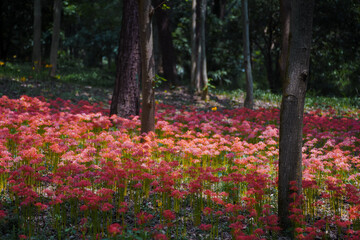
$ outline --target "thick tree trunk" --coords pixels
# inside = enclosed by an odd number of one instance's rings
[[[191,40],[192,44],[192,52],[191,75],[191,81],[193,89],[196,94],[201,94],[202,99],[205,100],[208,98],[208,78],[207,74],[206,53],[206,41],[205,34],[206,12],[207,0],[193,0],[192,9],[192,36]]]
[[[34,66],[37,71],[40,70],[41,66],[41,0],[34,0],[34,32],[33,39],[34,43],[33,44],[32,61]]]
[[[245,71],[246,75],[246,96],[245,100],[244,105],[246,108],[253,109],[253,82],[251,65],[250,46],[249,28],[248,7],[248,0],[242,0],[242,4],[243,26],[243,33],[244,55]]]
[[[162,64],[164,73],[164,77],[170,85],[177,85],[177,80],[176,61],[175,54],[170,27],[170,20],[167,11],[169,10],[164,10],[160,7],[156,9],[156,17],[158,30],[159,40],[159,44],[161,52],[162,60]],[[155,5],[159,6],[164,0],[157,0]]]
[[[282,0],[281,3],[282,37],[283,37],[281,57],[281,72],[283,87],[283,94],[280,117],[279,172],[278,188],[279,192],[278,197],[278,203],[280,223],[283,230],[290,229],[293,225],[289,218],[290,212],[290,203],[294,201],[289,195],[295,192],[300,195],[302,183],[302,138],[303,120],[304,104],[309,71],[309,65],[311,42],[314,0]]]
[[[54,0],[54,4],[53,8],[54,12],[54,18],[53,29],[51,46],[50,59],[50,63],[52,67],[51,66],[50,75],[51,77],[55,77],[57,69],[57,64],[58,52],[60,36],[60,31],[61,15],[62,1],[60,0]]]
[[[139,15],[140,35],[141,57],[142,90],[142,102],[141,125],[141,132],[146,133],[151,131],[155,132],[155,103],[154,88],[155,66],[153,50],[153,37],[152,22],[153,8],[151,4],[151,0],[139,0]]]
[[[116,64],[116,80],[110,108],[110,116],[116,114],[122,117],[127,118],[133,115],[139,115],[139,81],[138,81],[140,69],[140,49],[139,26],[139,10],[138,1],[133,1],[123,0],[123,14],[119,46]]]

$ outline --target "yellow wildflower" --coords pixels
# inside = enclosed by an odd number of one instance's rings
[[[21,82],[25,82],[26,81],[26,77],[21,77],[20,80]]]
[[[5,63],[1,61],[0,62],[0,66],[6,65],[5,64]]]
[[[216,105],[215,107],[211,108],[212,111],[216,111],[217,109]]]

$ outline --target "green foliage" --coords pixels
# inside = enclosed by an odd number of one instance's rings
[[[360,2],[355,0],[335,1],[327,0],[325,1],[316,1],[315,7],[313,39],[311,62],[311,79],[309,85],[310,89],[322,95],[333,96],[360,96],[360,49],[357,38],[360,39]]]
[[[156,88],[160,87],[163,83],[167,81],[167,79],[164,79],[166,78],[160,76],[157,74],[155,74],[154,85],[155,89]]]
[[[63,81],[107,87],[113,87],[115,58],[117,51],[122,18],[122,1],[112,0],[63,0],[63,8],[62,27],[60,49],[60,76]],[[357,41],[360,37],[360,2],[356,0],[345,0],[341,1],[325,0],[315,2],[315,10],[310,70],[309,90],[317,95],[348,97],[360,97],[360,46]],[[228,89],[238,88],[245,89],[245,76],[243,63],[241,1],[226,0],[224,18],[218,17],[215,3],[207,5],[206,32],[206,46],[208,75],[214,87]],[[279,13],[279,2],[275,0],[249,0],[250,34],[254,89],[266,90],[270,88],[269,77],[271,68],[275,84],[273,88],[280,93],[281,86],[279,77],[278,60],[281,44]],[[1,36],[0,61],[12,61],[1,74],[17,79],[34,75],[29,64],[26,69],[22,66],[19,74],[14,62],[30,62],[32,53],[33,23],[33,2],[22,0],[2,0],[1,5],[1,18],[7,21],[2,23]],[[177,68],[180,84],[185,85],[190,84],[190,74],[191,46],[190,40],[191,24],[191,0],[166,0],[155,6],[166,10],[170,18],[170,22],[177,61]],[[50,52],[53,16],[52,1],[42,1],[42,64],[46,63]],[[36,79],[47,80],[47,69],[37,75]],[[101,69],[107,64],[110,71]]]

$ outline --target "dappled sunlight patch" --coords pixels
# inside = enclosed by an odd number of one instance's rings
[[[0,212],[0,231],[7,236],[14,231],[25,236],[36,236],[45,225],[60,238],[72,237],[107,238],[128,234],[145,239],[174,239],[192,236],[214,239],[239,238],[248,237],[252,239],[277,238],[279,230],[277,223],[277,186],[279,125],[279,108],[251,110],[245,109],[197,111],[194,107],[175,107],[159,103],[156,119],[156,132],[140,136],[140,121],[138,117],[127,119],[115,116],[108,117],[108,111],[100,104],[91,104],[85,101],[74,103],[60,99],[47,101],[43,98],[22,97],[18,99],[10,99],[4,96],[0,99],[0,190],[2,194]],[[360,122],[353,113],[340,116],[336,112],[322,110],[305,113],[304,120],[303,171],[303,196],[290,196],[296,199],[291,210],[296,226],[296,238],[314,239],[323,237],[356,239],[360,233],[360,176],[358,170],[360,166]],[[6,228],[16,218],[19,228],[15,230],[1,230]]]

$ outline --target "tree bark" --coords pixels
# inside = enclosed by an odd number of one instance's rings
[[[245,71],[246,75],[246,96],[245,100],[244,105],[246,108],[253,109],[253,82],[251,65],[250,46],[249,27],[248,6],[248,0],[242,0],[243,29],[243,33],[244,55]]]
[[[201,70],[200,71],[201,88],[202,88],[201,96],[202,100],[207,100],[208,98],[208,81],[207,70],[206,49],[206,30],[205,32],[206,24],[206,16],[207,0],[201,0],[200,11],[201,14],[200,17],[200,66],[199,66]]]
[[[197,0],[192,0],[192,13],[191,34],[191,85],[195,93],[199,93],[200,91],[200,72],[198,67],[197,69],[198,63],[198,53],[199,43],[198,45],[199,39],[199,35],[197,32],[198,27],[197,20],[198,19],[197,14],[198,16],[197,10],[199,9],[197,5]]]
[[[41,67],[41,0],[34,0],[34,31],[33,42],[34,40],[33,46],[32,61],[36,71],[39,71]]]
[[[123,14],[119,45],[116,66],[116,78],[115,85],[110,108],[110,116],[115,114],[124,118],[129,118],[130,116],[139,115],[139,83],[138,78],[140,78],[140,48],[139,25],[139,10],[138,1],[123,0]]]
[[[54,4],[53,8],[54,12],[54,19],[52,37],[51,47],[50,58],[50,63],[51,67],[50,74],[51,77],[55,77],[57,69],[57,64],[58,52],[60,36],[60,31],[61,15],[62,1],[60,0],[54,0]]]
[[[147,133],[151,131],[155,132],[155,102],[154,89],[155,67],[154,57],[153,50],[153,35],[152,22],[153,8],[151,4],[151,0],[139,0],[139,14],[140,36],[141,62],[142,86],[142,102],[141,125],[141,133]]]
[[[167,80],[169,85],[177,85],[177,80],[176,61],[175,54],[170,27],[170,21],[169,16],[167,12],[169,10],[163,10],[160,5],[162,4],[163,0],[157,0],[156,3],[157,7],[156,12],[156,18],[158,30],[159,40],[159,44],[162,58],[162,62],[164,74],[164,78]]]
[[[290,229],[293,225],[289,217],[290,213],[290,204],[294,199],[289,197],[291,193],[301,194],[302,178],[302,136],[303,122],[304,104],[309,72],[309,66],[311,42],[314,0],[281,0],[282,41],[281,62],[280,60],[283,91],[280,118],[280,130],[279,159],[278,202],[280,225],[283,230]],[[291,188],[292,186],[297,188]]]
[[[221,20],[223,20],[225,16],[225,10],[227,2],[227,0],[214,0],[213,13]]]
[[[207,0],[193,0],[192,9],[192,36],[191,40],[192,46],[191,79],[192,86],[196,94],[201,94],[202,99],[205,100],[208,98],[208,78],[207,74],[206,53],[206,41],[205,34],[206,12]]]

